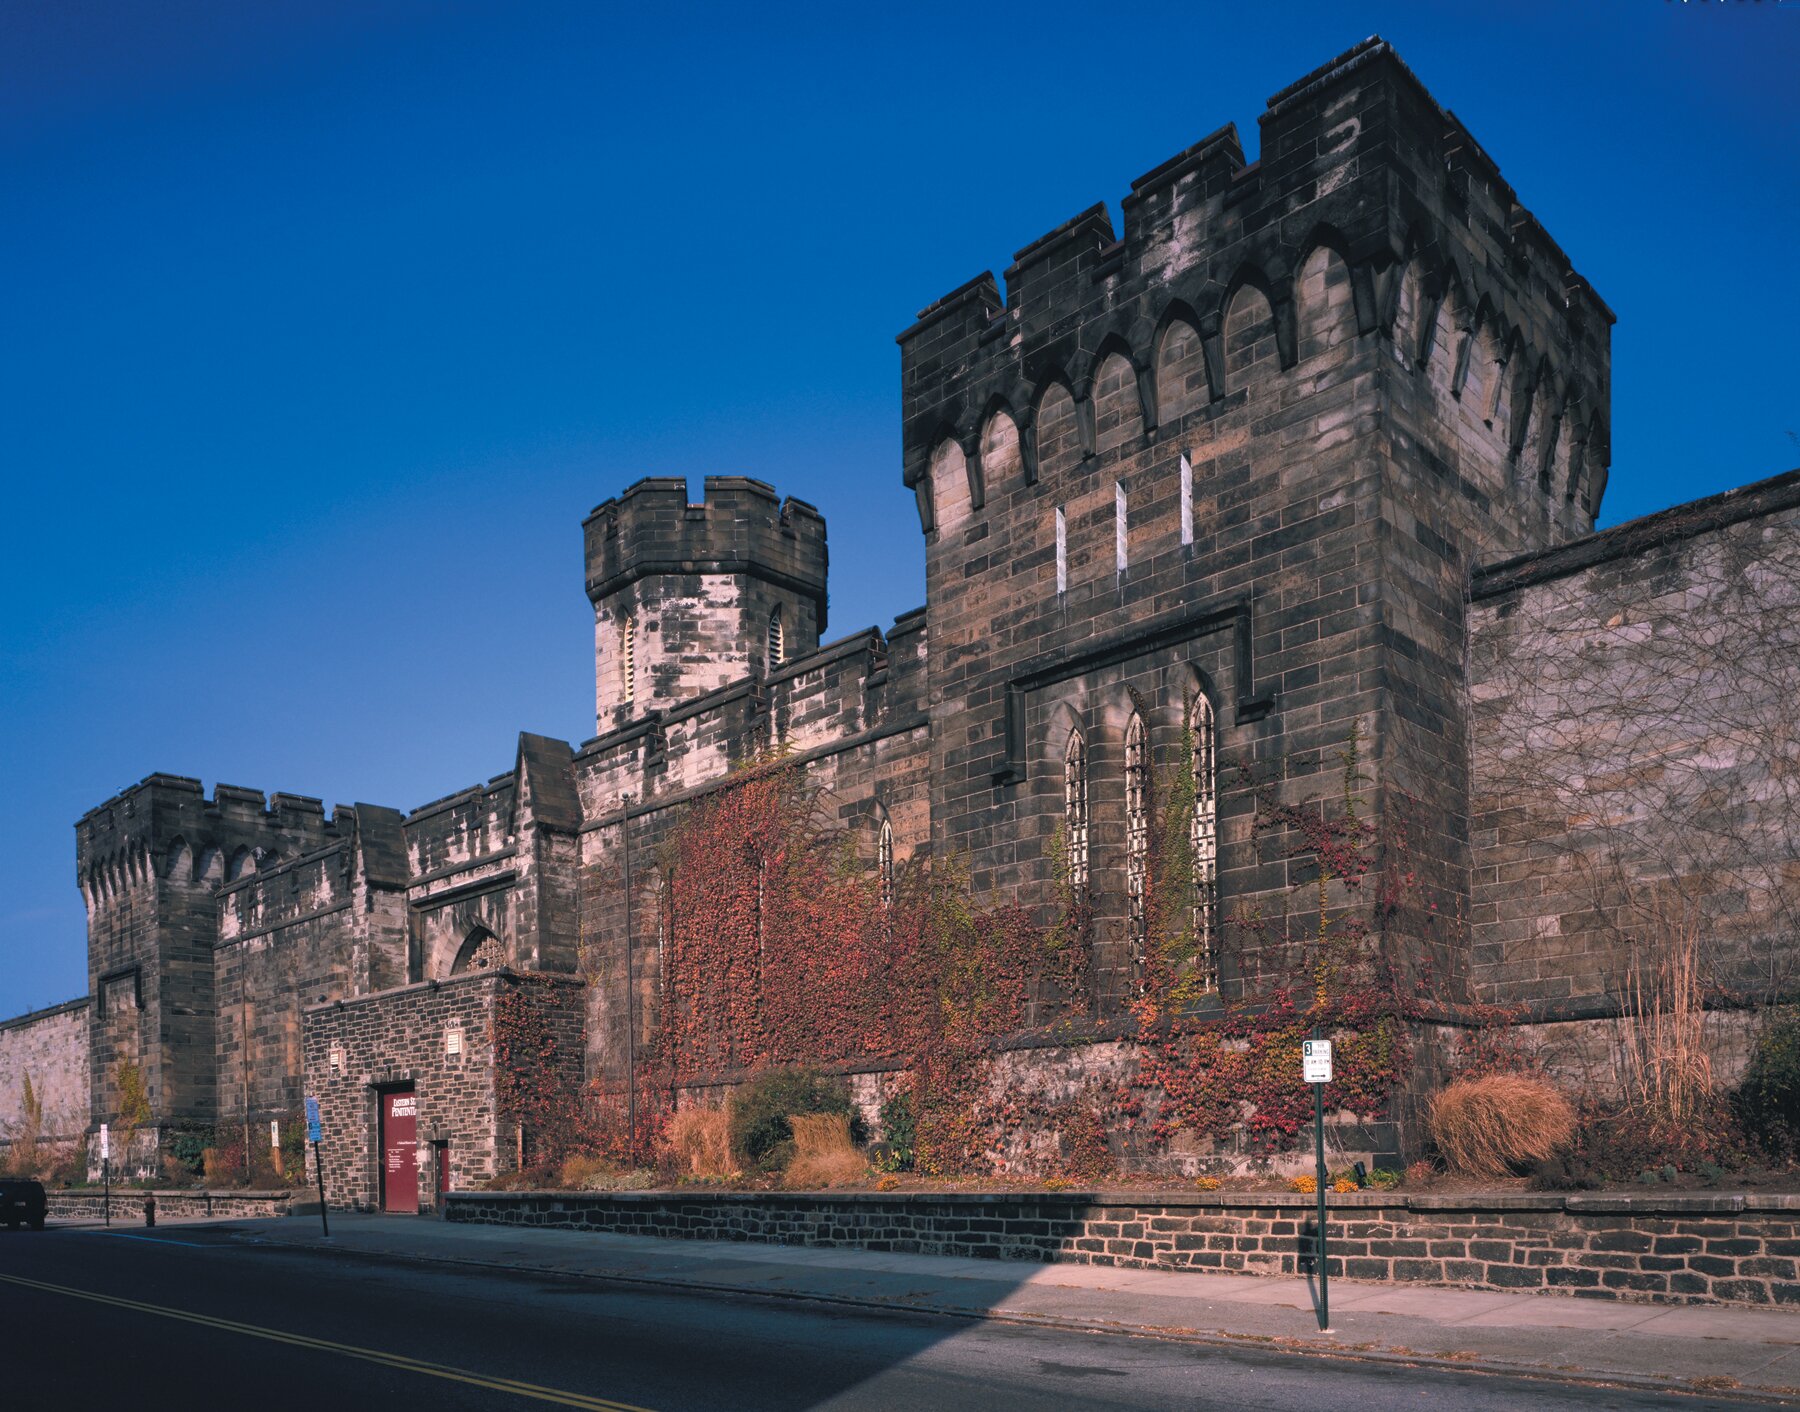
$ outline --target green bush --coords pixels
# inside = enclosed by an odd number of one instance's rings
[[[210,1126],[182,1127],[166,1132],[164,1142],[167,1155],[180,1168],[168,1174],[176,1179],[191,1180],[199,1178],[203,1172],[205,1150],[215,1144],[214,1131]]]
[[[1800,1016],[1790,1011],[1771,1016],[1764,1026],[1743,1079],[1734,1094],[1732,1107],[1747,1136],[1772,1156],[1783,1159],[1800,1156]]]
[[[783,1168],[793,1153],[793,1135],[788,1119],[792,1115],[824,1113],[845,1115],[850,1120],[853,1139],[861,1142],[866,1135],[846,1081],[808,1068],[774,1069],[756,1076],[733,1093],[728,1104],[730,1137],[734,1157],[746,1171],[773,1172]]]
[[[893,1172],[912,1170],[915,1164],[916,1148],[916,1123],[910,1091],[899,1091],[886,1100],[880,1108],[881,1140],[882,1151],[877,1162],[883,1170]]]

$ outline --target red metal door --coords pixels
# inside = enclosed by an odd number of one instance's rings
[[[417,1156],[417,1105],[414,1090],[407,1088],[383,1093],[381,1103],[382,1207],[385,1212],[416,1213],[419,1208]]]

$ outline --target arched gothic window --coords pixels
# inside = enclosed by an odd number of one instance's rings
[[[768,623],[767,658],[767,671],[771,674],[785,662],[785,639],[783,615],[781,606],[777,605],[772,611]]]
[[[1134,710],[1128,725],[1125,740],[1126,848],[1128,941],[1133,968],[1141,985],[1148,935],[1148,873],[1150,770],[1148,733],[1142,716]]]
[[[1065,753],[1065,862],[1070,889],[1079,898],[1087,890],[1089,846],[1087,746],[1079,729],[1071,729]]]
[[[635,699],[635,665],[636,625],[634,616],[627,616],[622,629],[621,650],[622,692],[624,705],[632,705]]]
[[[1216,727],[1212,704],[1204,694],[1196,694],[1190,714],[1195,788],[1195,800],[1190,835],[1193,870],[1195,962],[1202,985],[1216,987],[1219,975],[1218,920],[1219,887],[1218,876]]]
[[[883,910],[891,908],[894,895],[894,850],[893,833],[890,821],[883,817],[878,833],[877,844],[877,863],[879,896]]]
[[[504,967],[505,957],[503,948],[497,936],[478,927],[466,939],[452,965],[451,974],[456,975],[473,971],[496,970]]]

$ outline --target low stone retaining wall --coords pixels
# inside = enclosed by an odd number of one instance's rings
[[[115,1222],[142,1223],[145,1196],[155,1194],[158,1218],[207,1217],[222,1219],[282,1216],[317,1207],[317,1198],[306,1192],[233,1190],[197,1191],[192,1189],[148,1190],[114,1188],[110,1197],[110,1218]],[[52,1190],[48,1192],[47,1217],[53,1220],[101,1221],[107,1216],[105,1192],[94,1190]]]
[[[1290,1275],[1310,1271],[1316,1197],[1287,1193],[763,1193],[667,1192],[461,1192],[448,1194],[445,1216],[454,1221],[569,1228],[637,1235],[869,1249],[1259,1275]],[[1479,1197],[1358,1193],[1328,1197],[1329,1274],[1350,1279],[1530,1291],[1667,1303],[1800,1304],[1800,1195],[1634,1195],[1505,1193]]]

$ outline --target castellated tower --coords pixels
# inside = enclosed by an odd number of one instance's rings
[[[595,611],[597,729],[603,732],[752,675],[765,675],[780,663],[814,651],[826,623],[826,523],[814,507],[791,497],[783,501],[763,482],[741,477],[707,477],[702,501],[691,503],[684,478],[647,478],[595,508],[584,523],[587,592]]]
[[[118,1115],[117,1073],[122,1060],[139,1066],[145,1079],[154,1127],[174,1122],[212,1122],[219,1113],[218,998],[215,987],[215,953],[220,943],[217,894],[223,889],[338,841],[341,821],[326,818],[320,800],[278,793],[266,803],[262,792],[220,784],[209,801],[195,778],[156,773],[86,814],[76,825],[78,880],[88,913],[88,992],[93,998],[89,1071],[95,1122]]]
[[[1210,973],[1225,997],[1293,973],[1309,937],[1295,897],[1312,875],[1254,827],[1249,771],[1298,803],[1325,796],[1353,730],[1360,740],[1361,803],[1382,836],[1376,864],[1419,884],[1373,920],[1398,961],[1415,963],[1448,998],[1466,990],[1472,962],[1456,913],[1469,885],[1467,714],[1461,682],[1466,584],[1476,566],[1587,535],[1607,481],[1610,313],[1454,116],[1439,106],[1384,41],[1370,40],[1273,96],[1261,118],[1260,160],[1246,165],[1235,127],[1223,128],[1134,181],[1119,226],[1097,205],[1018,251],[1001,285],[984,273],[928,307],[901,337],[904,471],[926,536],[931,655],[933,850],[968,857],[977,886],[1050,902],[1052,839],[1079,841],[1070,873],[1089,880],[1101,998],[1117,1014],[1141,965],[1146,798],[1168,774],[1192,717],[1219,793],[1196,806],[1196,851],[1205,854]],[[1368,894],[1338,889],[1333,906],[1368,909]]]

